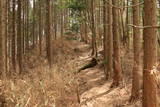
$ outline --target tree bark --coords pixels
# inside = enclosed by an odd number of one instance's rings
[[[95,24],[94,11],[94,0],[91,0],[91,24],[92,38],[92,54],[93,56],[97,56],[97,52],[96,39],[96,31]]]
[[[157,107],[157,87],[155,83],[154,78],[150,73],[153,68],[154,65],[155,67],[157,60],[157,29],[153,28],[147,28],[145,29],[144,30],[144,35],[143,33],[144,43],[144,64],[143,81],[143,107]],[[144,0],[144,26],[153,26],[157,25],[157,14],[156,7],[157,5],[156,0]]]
[[[52,46],[51,48],[52,44],[51,46],[52,41],[51,32],[51,18],[50,11],[51,7],[50,0],[46,0],[46,42],[47,54],[48,62],[51,69],[52,65]]]
[[[133,38],[134,54],[134,62],[132,74],[132,93],[130,101],[133,102],[133,101],[138,99],[139,98],[140,82],[140,76],[139,78],[140,70],[140,58],[141,46],[141,42],[140,37],[141,39],[140,35],[141,37],[140,29],[136,28],[133,28]],[[135,6],[137,7],[133,7],[133,24],[137,26],[140,26],[140,10],[139,6]],[[139,3],[139,0],[132,0],[134,6],[135,5]]]
[[[40,56],[42,53],[42,5],[40,4],[42,4],[41,0],[38,1],[39,5],[39,48]]]
[[[15,50],[16,46],[16,42],[15,44],[16,41],[16,37],[15,28],[15,0],[12,0],[12,62],[13,70],[16,71],[16,48]]]
[[[119,86],[120,81],[122,80],[122,71],[121,67],[120,52],[120,39],[119,28],[118,21],[119,23],[118,16],[118,9],[114,7],[113,6],[113,11],[112,9],[113,15],[113,52],[114,50],[113,55],[113,67],[114,71],[113,82],[114,83],[110,86],[113,87]],[[112,0],[112,4],[116,6],[118,6],[118,0]]]
[[[107,65],[108,59],[108,45],[107,40],[108,42],[107,35],[107,21],[108,23],[107,18],[107,5],[105,0],[103,0],[103,24],[104,22],[103,27],[103,36],[104,40],[103,40],[104,54],[104,71],[106,75],[106,79],[109,79],[109,71],[107,70],[108,64]]]
[[[21,11],[21,2],[22,4],[21,0],[19,0],[17,1],[18,5],[17,16],[17,56],[18,64],[20,72],[20,74],[23,70],[22,57],[22,36],[21,33],[22,35],[21,31],[21,27],[22,27],[21,23],[22,19],[20,18],[22,18]]]
[[[107,41],[108,49],[108,64],[106,65],[108,65],[107,69],[109,73],[110,77],[113,70],[113,34],[112,29],[113,31],[112,26],[113,23],[112,18],[112,6],[109,6],[108,4],[107,10],[108,10],[107,14],[108,12],[107,18],[108,16],[108,23],[107,21],[108,27],[107,31],[108,30],[107,32],[108,40],[107,39],[108,43]],[[109,0],[110,3],[112,3],[112,0]]]
[[[6,21],[5,16],[5,8],[6,4],[5,6],[6,1],[5,0],[1,0],[0,3],[0,29],[1,27],[0,34],[0,75],[1,77],[5,77],[6,70],[5,67],[5,19]]]

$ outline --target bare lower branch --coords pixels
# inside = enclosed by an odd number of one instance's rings
[[[125,8],[131,8],[145,4],[143,3],[145,2],[140,2],[140,3],[133,5],[125,6],[119,7],[121,6],[116,6],[112,4],[108,1],[106,0],[107,4],[108,5],[114,8],[116,8],[122,10]]]
[[[139,26],[131,24],[129,24],[127,25],[135,28],[143,29],[150,28],[160,28],[160,26],[155,25],[157,26]]]

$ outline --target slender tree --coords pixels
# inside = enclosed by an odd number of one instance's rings
[[[96,30],[95,23],[94,10],[94,0],[91,0],[91,25],[92,39],[92,54],[93,56],[97,56],[97,52],[96,39]]]
[[[54,16],[54,35],[56,40],[57,36],[57,5],[56,4],[57,0],[55,0],[54,3],[54,8],[53,6],[54,10],[53,8]]]
[[[27,0],[26,3],[26,48],[27,52],[26,50],[27,53],[29,49],[29,1]]]
[[[103,45],[104,43],[104,71],[106,75],[106,79],[110,78],[109,77],[109,71],[107,69],[107,65],[108,67],[107,62],[108,60],[106,59],[108,58],[107,55],[108,52],[107,47],[108,47],[107,40],[107,13],[106,8],[107,4],[106,6],[106,0],[103,0],[103,24],[104,22],[103,27],[104,33],[103,34],[104,38],[103,43],[104,41]]]
[[[6,21],[5,16],[5,5],[6,7],[5,3],[6,5],[6,0],[1,0],[0,3],[0,29],[1,27],[0,34],[0,74],[3,78],[5,75],[6,70],[5,67],[5,19]]]
[[[15,20],[16,22],[15,17],[15,0],[12,0],[12,62],[13,70],[16,71],[16,48],[15,50],[16,46],[16,39],[15,26]]]
[[[120,38],[119,29],[118,20],[119,22],[118,17],[118,9],[115,7],[113,7],[112,13],[113,11],[113,52],[114,50],[113,55],[113,69],[114,71],[113,82],[111,86],[111,87],[118,86],[120,82],[122,79],[122,71],[121,66],[120,51]],[[115,6],[118,6],[118,2],[119,4],[118,0],[112,0],[112,4]]]
[[[39,46],[40,56],[42,53],[42,1],[40,0],[38,1],[39,5]]]
[[[18,7],[17,14],[17,56],[18,64],[20,72],[24,71],[23,70],[22,57],[23,59],[22,54],[22,37],[21,33],[22,35],[21,30],[22,30],[21,27],[22,27],[21,23],[22,19],[21,20],[22,16],[22,10],[21,12],[22,8],[20,7],[22,7],[21,3],[23,2],[20,0],[18,0],[17,3]]]
[[[107,19],[108,23],[107,21],[108,28],[107,31],[108,41],[107,39],[108,43],[107,41],[108,49],[108,64],[107,69],[109,73],[110,71],[110,77],[113,70],[113,34],[112,29],[113,31],[112,22],[113,24],[112,17],[112,6],[108,5],[107,8],[108,13],[107,11],[108,15],[107,14],[108,21]],[[112,3],[112,0],[109,0],[110,3]]]
[[[141,47],[140,43],[141,45],[140,37],[141,39],[140,34],[141,36],[140,29],[135,27],[133,29],[133,35],[134,39],[133,37],[134,41],[133,39],[134,53],[134,62],[132,74],[133,78],[132,76],[132,93],[130,101],[132,102],[133,101],[139,98],[140,82],[140,76],[139,78],[140,74],[140,55]],[[141,25],[140,24],[140,10],[139,6],[135,6],[134,8],[133,6],[133,24],[137,26]],[[139,3],[139,0],[132,0],[134,6],[135,5]]]
[[[32,34],[33,32],[32,38],[33,46],[35,46],[35,20],[36,22],[35,18],[36,10],[36,5],[35,0],[33,0],[33,29]]]
[[[51,32],[51,16],[50,12],[51,8],[51,2],[50,4],[51,1],[50,0],[46,0],[46,30],[45,28],[46,36],[46,41],[47,55],[48,62],[50,67],[52,67],[52,49],[51,45],[52,41]]]

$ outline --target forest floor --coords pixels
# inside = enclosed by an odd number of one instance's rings
[[[131,94],[131,79],[126,77],[123,82],[123,83],[120,87],[114,88],[110,88],[111,83],[112,85],[112,80],[110,80],[106,81],[106,80],[103,68],[101,64],[98,64],[98,65],[92,68],[87,69],[82,71],[78,74],[79,82],[80,103],[81,107],[141,107],[141,102],[140,100],[136,102],[133,104],[131,104],[128,102]],[[86,45],[82,44],[83,45],[79,45],[79,50],[83,50],[81,56],[77,57],[77,61],[75,61],[79,63],[79,66],[86,65],[83,63],[87,62],[86,63],[91,59],[90,55],[91,51],[89,48],[86,48],[90,46]],[[130,58],[129,56],[125,58]],[[124,69],[128,69],[126,68],[124,67]],[[124,65],[127,66],[127,64]],[[130,74],[125,74],[128,75]],[[125,59],[127,60],[129,59]]]
[[[5,107],[61,107],[141,107],[141,102],[140,100],[133,104],[128,103],[131,91],[131,69],[128,69],[133,66],[131,65],[132,57],[131,53],[127,53],[124,60],[122,60],[123,66],[124,73],[124,77],[123,84],[119,87],[110,89],[110,87],[112,80],[106,81],[105,76],[101,63],[94,67],[84,70],[77,74],[74,73],[80,68],[88,63],[92,59],[91,55],[91,47],[87,44],[80,42],[76,40],[65,39],[61,39],[54,42],[54,63],[52,71],[48,68],[45,53],[40,57],[36,54],[38,50],[34,50],[30,55],[31,55],[27,62],[25,62],[26,70],[27,73],[19,76],[15,75],[14,77],[0,81],[0,88],[1,92],[0,95],[1,107],[5,102]]]

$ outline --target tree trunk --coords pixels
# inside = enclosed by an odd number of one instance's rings
[[[21,34],[21,26],[22,28],[21,23],[22,20],[20,19],[22,18],[21,11],[21,0],[19,0],[17,1],[18,5],[18,9],[17,12],[18,10],[17,17],[17,54],[18,64],[20,72],[20,74],[23,70],[22,57],[22,34],[21,36],[22,32]]]
[[[103,24],[104,22],[103,27],[104,32],[103,36],[104,40],[103,40],[104,54],[104,71],[106,75],[106,79],[110,78],[109,77],[109,72],[107,69],[108,64],[107,66],[108,57],[106,56],[108,56],[107,52],[108,54],[108,48],[107,50],[108,46],[107,40],[108,42],[107,35],[107,13],[106,8],[107,10],[106,6],[107,7],[106,1],[104,0],[103,1]]]
[[[6,1],[5,0],[1,0],[0,3],[0,29],[1,27],[0,34],[0,76],[5,77],[5,70],[6,72],[5,65],[5,19],[6,21],[5,16],[5,8],[6,4],[5,6]]]
[[[50,0],[46,0],[46,42],[47,54],[48,62],[51,69],[52,65],[52,49],[51,45],[52,41],[51,32],[51,18],[50,11],[51,7]]]
[[[94,11],[94,0],[91,0],[91,23],[93,24],[91,24],[92,38],[92,54],[93,56],[97,56],[97,52],[96,41],[96,31],[95,24]]]
[[[7,0],[5,2],[5,62],[6,76],[8,72],[8,53],[9,45],[8,47],[9,40],[8,42],[9,36],[8,29],[9,25],[8,21],[9,23],[9,20],[8,11],[9,13],[8,9],[10,5],[9,6],[10,2],[11,1]]]
[[[139,78],[140,72],[140,57],[141,47],[140,34],[141,36],[140,29],[138,28],[133,28],[133,38],[134,54],[134,62],[132,74],[132,93],[130,101],[133,102],[133,101],[138,99],[139,97],[140,81],[140,76]],[[135,6],[137,7],[133,7],[133,24],[137,26],[140,26],[140,10],[139,6]],[[139,0],[132,0],[134,6],[135,5],[139,3]]]
[[[56,40],[57,38],[57,9],[56,2],[58,1],[55,0],[54,5],[54,36]]]
[[[113,83],[111,86],[112,87],[119,86],[119,84],[122,79],[122,71],[121,67],[120,52],[120,39],[119,28],[118,21],[119,23],[118,16],[118,9],[114,7],[113,6],[113,11],[112,9],[113,15],[113,52],[114,50],[113,55],[113,68],[114,70]],[[118,6],[118,0],[112,0],[113,5]]]
[[[157,96],[156,98],[157,92],[157,87],[155,83],[153,75],[151,75],[151,71],[156,64],[157,60],[157,29],[153,28],[147,28],[145,29],[144,30],[144,35],[143,33],[144,43],[144,64],[143,81],[143,107],[157,107]],[[144,26],[153,26],[157,25],[157,20],[156,16],[157,14],[156,7],[157,5],[156,0],[144,0]]]
[[[12,6],[12,62],[13,70],[16,71],[16,48],[15,50],[16,47],[16,42],[15,44],[16,40],[15,25],[15,0],[12,0],[13,5]]]
[[[41,0],[38,1],[39,5],[39,48],[40,56],[42,53],[42,5],[40,4],[42,4]]]
[[[28,53],[29,45],[29,1],[27,0],[26,3],[26,49]]]
[[[35,46],[35,8],[36,10],[35,4],[35,0],[33,0],[33,30],[32,34],[33,33],[32,38],[33,42],[32,40],[33,43],[33,46]]]
[[[107,21],[108,27],[107,31],[108,30],[107,32],[108,38],[107,42],[108,41],[107,43],[108,47],[108,64],[106,65],[108,65],[107,69],[109,73],[110,77],[113,70],[113,38],[112,25],[113,21],[112,20],[112,6],[109,6],[108,4],[107,10],[108,10],[107,14],[108,12],[107,18],[108,16],[108,21],[107,19],[108,23]],[[112,3],[112,0],[109,0],[110,3]]]

